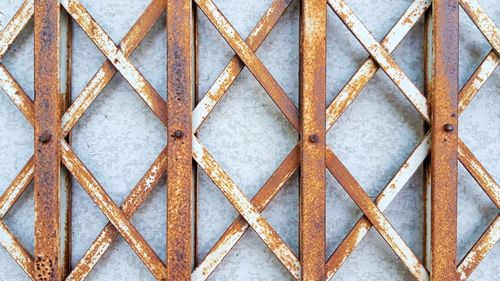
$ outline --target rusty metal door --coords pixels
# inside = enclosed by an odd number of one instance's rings
[[[0,0],[0,171],[0,280],[484,280],[499,280],[500,188],[496,180],[500,177],[500,79],[497,67],[500,62],[500,8],[496,0],[264,0],[258,1],[192,0]]]

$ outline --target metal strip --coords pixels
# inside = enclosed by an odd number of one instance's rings
[[[325,153],[326,145],[326,103],[326,26],[327,12],[326,0],[308,0],[302,2],[301,9],[300,32],[300,89],[301,131],[300,151],[301,159],[300,198],[300,227],[299,240],[302,280],[325,280],[325,249],[326,229],[325,225],[326,191]]]
[[[163,263],[137,230],[130,222],[124,213],[112,200],[95,178],[62,138],[60,142],[62,154],[62,162],[89,195],[94,202],[121,234],[125,240],[144,263],[146,267],[150,270],[154,277],[161,280],[165,278],[165,268]]]
[[[61,239],[60,226],[60,170],[61,152],[59,148],[61,107],[62,101],[59,83],[60,73],[59,56],[60,12],[58,0],[36,0],[34,17],[35,87],[35,121],[34,162],[36,168],[34,176],[35,230],[35,274],[37,280],[61,280],[60,262],[62,263],[60,239]]]
[[[244,217],[240,215],[233,222],[210,250],[208,254],[192,273],[192,281],[197,281],[206,280],[210,275],[227,255],[232,248],[240,239],[249,227],[250,227]],[[293,174],[299,166],[300,157],[299,152],[299,145],[296,145],[284,161],[280,165],[273,174],[266,182],[250,202],[261,212],[266,208],[286,182]]]
[[[331,149],[327,149],[326,154],[326,164],[328,169],[339,183],[369,220],[380,234],[393,250],[397,254],[408,269],[417,280],[425,281],[429,280],[429,274],[426,268],[385,217],[381,211],[370,198],[368,195],[336,156]]]
[[[413,151],[394,176],[384,188],[375,200],[376,207],[378,208],[383,212],[394,199],[399,192],[418,169],[430,151],[430,136],[428,133],[417,147]],[[365,216],[359,219],[355,225],[330,257],[326,265],[327,280],[330,280],[333,276],[340,268],[345,261],[352,253],[373,225],[367,217]]]
[[[165,148],[156,159],[145,174],[129,194],[120,207],[127,219],[131,218],[132,216],[146,200],[163,175],[165,174],[167,161],[167,149]],[[84,280],[104,254],[105,254],[110,247],[112,243],[118,236],[119,232],[110,221],[101,231],[95,240],[74,268],[66,280],[69,281]]]
[[[194,88],[194,70],[193,5],[191,0],[169,0],[167,4],[167,86],[168,93],[167,98],[167,130],[168,134],[167,151],[169,160],[167,164],[167,280],[173,281],[180,280],[190,280],[193,263],[193,209],[193,198],[194,192],[192,168],[192,115]]]
[[[463,281],[467,280],[470,275],[494,246],[500,238],[500,215],[497,215],[487,228],[486,230],[472,248],[465,256],[460,263],[458,267],[458,272],[460,280]]]
[[[201,144],[197,138],[193,136],[193,157],[195,160],[217,186],[224,195],[255,231],[268,247],[288,270],[295,279],[300,279],[300,264],[297,258],[291,250],[274,229],[258,210],[243,193],[233,180],[229,176],[220,166],[205,147]]]
[[[458,0],[434,0],[432,10],[432,42],[428,42],[432,51],[430,67],[432,72],[432,90],[430,100],[432,105],[431,134],[432,138],[431,153],[431,235],[430,239],[431,251],[431,280],[457,280],[457,191],[458,133],[457,127],[458,119],[458,49],[459,7]]]
[[[241,59],[235,54],[224,69],[196,107],[193,113],[193,131],[197,131],[197,130],[208,116],[215,106],[220,100],[244,68],[246,66]],[[248,37],[245,42],[251,50],[255,52],[260,46],[279,20],[292,1],[293,0],[274,0],[266,12],[254,28]]]

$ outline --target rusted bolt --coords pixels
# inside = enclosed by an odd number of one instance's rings
[[[176,130],[173,135],[173,137],[177,138],[181,138],[185,135],[184,134],[181,130]]]
[[[50,142],[52,137],[51,133],[47,132],[43,132],[39,137],[39,141],[42,143],[46,143]]]
[[[319,137],[315,134],[309,136],[309,141],[312,143],[317,143],[319,141]]]
[[[454,126],[452,124],[448,123],[446,123],[443,127],[444,131],[449,132],[453,131],[454,130]]]

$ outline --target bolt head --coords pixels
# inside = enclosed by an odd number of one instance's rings
[[[44,132],[39,136],[38,140],[42,143],[49,143],[51,141],[52,135],[52,134],[48,132]]]
[[[447,123],[443,126],[444,131],[448,132],[452,132],[454,130],[454,126],[452,125],[453,124]]]
[[[176,130],[173,135],[175,138],[182,138],[184,135],[184,133],[180,130]]]
[[[317,143],[319,141],[319,137],[315,134],[309,136],[309,141],[312,143]]]

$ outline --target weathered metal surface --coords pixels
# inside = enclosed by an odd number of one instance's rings
[[[166,123],[166,115],[161,113],[166,112],[166,105],[163,99],[153,87],[136,68],[125,54],[118,47],[106,33],[91,16],[85,8],[79,1],[73,0],[62,0],[61,3],[72,17],[80,26],[94,43],[103,53],[113,65],[123,76],[134,90],[139,94],[159,119]]]
[[[368,57],[348,82],[329,105],[327,109],[327,130],[331,128],[344,112],[373,77],[379,68],[377,61],[370,57]],[[413,2],[403,15],[391,29],[380,43],[382,47],[386,49],[389,54],[393,52],[399,44],[431,5],[431,0],[419,0]]]
[[[35,220],[35,280],[51,281],[62,280],[61,264],[63,260],[61,253],[61,230],[60,225],[61,221],[60,180],[60,172],[61,152],[59,148],[60,131],[60,125],[62,98],[60,94],[60,37],[60,9],[58,0],[35,0],[34,24],[35,98],[34,165],[35,165],[34,184]]]
[[[500,215],[497,215],[468,253],[465,256],[459,264],[457,271],[458,271],[460,281],[461,280],[467,280],[471,274],[493,247],[500,238]]]
[[[75,125],[88,108],[102,91],[109,83],[117,72],[112,63],[108,59],[95,74],[75,100],[68,110],[63,114],[62,121],[63,135],[67,135]],[[164,2],[161,0],[154,0],[151,3],[125,36],[119,45],[122,51],[125,56],[130,56],[154,24],[165,10]],[[153,108],[159,108],[157,114],[163,116],[166,123],[166,107],[164,102],[160,100],[160,104]]]
[[[343,165],[331,149],[327,149],[326,154],[326,165],[328,169],[333,175],[376,229],[391,247],[393,251],[397,254],[408,269],[417,280],[430,280],[428,271],[419,259],[404,241],[385,217],[381,211],[370,198],[349,172]]]
[[[301,280],[325,280],[325,249],[326,229],[325,224],[326,194],[325,154],[326,144],[325,113],[326,105],[326,30],[327,10],[326,1],[322,0],[302,1],[301,10],[300,33],[300,98],[301,120],[301,131],[300,150],[301,154],[300,203],[300,234],[300,258],[302,269]]]
[[[397,172],[377,197],[375,200],[376,207],[382,212],[387,208],[404,186],[415,173],[430,152],[430,136],[428,133],[426,136],[414,150],[405,162],[400,167]],[[364,216],[358,220],[355,225],[329,258],[326,264],[326,280],[330,280],[339,269],[345,261],[351,254],[371,228],[372,224],[366,216]]]
[[[253,51],[245,42],[234,28],[219,10],[212,0],[195,0],[195,1],[199,7],[217,29],[222,36],[245,64],[249,70],[254,76],[265,90],[270,96],[293,126],[298,130],[299,128],[298,110],[290,99],[265,66]]]
[[[196,137],[193,137],[193,158],[198,164],[207,174],[231,203],[248,223],[255,231],[268,247],[288,270],[295,279],[300,279],[300,262],[291,250],[253,204],[248,199],[234,182],[220,166]]]
[[[193,263],[193,197],[192,150],[191,146],[192,140],[192,108],[194,92],[194,74],[193,5],[190,0],[172,0],[167,2],[167,67],[168,71],[167,78],[167,110],[168,116],[167,131],[168,135],[167,148],[168,159],[167,171],[167,280],[173,281],[178,280],[190,280]]]
[[[244,217],[240,215],[228,228],[202,261],[193,272],[192,276],[192,280],[206,280],[234,246],[238,242],[249,227],[247,222]],[[266,208],[287,181],[293,174],[299,166],[300,157],[299,152],[300,147],[297,145],[257,193],[251,202],[261,213]]]
[[[374,75],[380,65],[388,74],[407,96],[412,96],[415,105],[426,119],[427,106],[419,91],[408,85],[404,74],[392,60],[389,55],[430,5],[430,1],[416,0],[378,46],[372,44],[374,39],[352,12],[341,15],[353,31],[373,57],[367,59],[330,105],[327,111],[326,130],[331,127]],[[192,125],[195,132],[236,79],[247,62],[259,82],[271,77],[254,53],[274,26],[291,1],[275,0],[245,42],[233,29],[211,1],[199,1],[212,15],[216,20],[216,26],[236,53],[193,113]],[[231,193],[236,185],[211,157],[202,161],[217,184],[240,212],[250,211],[249,215],[239,216],[228,229],[193,273],[192,280],[206,280],[250,226],[246,221],[249,216],[259,216],[299,165],[299,147],[296,146],[250,202],[244,195]],[[120,232],[128,232],[132,226],[128,220],[142,204],[167,168],[166,148],[158,157],[121,206],[121,212],[106,195],[95,179],[88,182],[97,186],[83,186],[95,196],[102,195],[103,199],[96,200],[99,207],[108,208],[104,212],[109,217],[111,212],[119,212],[103,230],[68,279],[81,280],[86,277]],[[331,257],[326,266],[328,279],[336,272],[372,226],[371,219],[384,226],[389,225],[381,213],[395,197],[428,153],[430,136],[426,135],[373,203],[357,184],[347,184],[356,201],[367,215],[361,218]],[[119,68],[119,72],[132,72],[127,80],[153,110],[166,126],[167,121],[166,104],[158,99],[151,102],[150,97],[155,97],[154,88],[141,89],[141,74],[126,60],[166,8],[163,1],[153,1],[123,40],[119,48],[106,38],[104,31],[99,28],[96,36],[92,30],[89,36],[106,53],[118,51],[123,52],[118,63],[124,61],[125,67]],[[461,91],[457,114],[462,113],[497,67],[498,63],[498,31],[493,23],[475,1],[460,1],[463,7],[491,44],[493,48]],[[61,137],[67,136],[79,119],[117,72],[114,66],[115,61],[106,61],[64,117]],[[464,143],[458,138],[458,157],[495,205],[499,206],[499,188],[494,178]],[[499,238],[498,215],[458,266],[459,278],[465,280],[493,247]],[[34,124],[35,116],[33,102],[5,66],[0,65],[0,85],[30,123]],[[34,162],[30,159],[5,192],[0,198],[0,219],[4,217],[34,177]],[[33,259],[4,223],[0,221],[0,242],[25,271],[33,278],[34,265]],[[25,1],[0,37],[0,57],[4,54],[33,14],[33,1]],[[264,87],[274,99],[276,103],[297,129],[300,121],[297,108],[291,109],[290,100],[275,81],[264,81]],[[260,235],[267,244],[276,254],[284,244],[286,250],[277,255],[295,278],[300,272],[300,265],[295,257],[286,257],[287,249],[283,241],[277,243],[279,247],[270,246],[277,233],[265,234],[266,228],[274,229],[266,221],[257,223],[257,227],[264,227]],[[94,27],[96,23],[77,1],[65,1],[68,7],[73,7],[74,14]],[[408,250],[393,228],[384,235],[396,252],[402,253]],[[88,180],[92,175],[69,149],[70,157],[65,161],[79,164],[73,172]],[[128,243],[137,243],[134,251],[145,245],[147,254],[138,254],[145,260],[144,256],[152,253],[139,234],[135,233],[124,235]],[[165,266],[152,257],[152,270],[165,271]],[[437,128],[449,133],[457,130],[450,123]],[[175,129],[171,135],[177,139],[186,137],[185,133]],[[353,178],[345,168],[340,170],[340,175]],[[330,1],[332,6],[346,4],[341,1]],[[416,264],[409,257],[403,257],[407,264]],[[303,139],[313,143],[320,139],[313,137]],[[416,274],[421,267],[418,263],[411,273]],[[50,138],[46,135],[39,139],[44,142]],[[395,80],[398,76],[403,76],[403,82]],[[203,151],[209,155],[207,149],[200,145]],[[287,259],[296,265],[287,265]],[[116,230],[116,223],[123,224]],[[62,146],[69,148],[65,142]]]
[[[343,22],[363,46],[368,51],[372,57],[408,99],[425,120],[429,120],[429,115],[425,97],[420,92],[418,89],[402,70],[394,61],[384,47],[379,43],[375,39],[362,23],[345,1],[341,0],[328,0],[328,3]]]
[[[197,130],[236,79],[246,65],[236,54],[229,62],[213,84],[200,101],[193,112],[193,122],[192,120],[193,131],[197,131]],[[273,2],[266,12],[253,29],[245,42],[254,53],[260,46],[276,24],[282,15],[292,2],[292,0],[274,0]]]
[[[161,178],[165,174],[167,167],[167,149],[165,148],[158,156],[148,170],[127,197],[120,208],[128,220],[135,213],[148,197]],[[119,233],[117,229],[109,222],[102,230],[84,255],[76,265],[66,280],[84,280],[97,263],[110,247],[113,241],[118,237]]]
[[[458,0],[434,0],[432,10],[432,40],[431,45],[432,54],[430,66],[432,73],[432,85],[430,97],[432,113],[431,126],[432,143],[431,150],[431,235],[430,239],[431,247],[431,280],[457,280],[457,204],[458,126],[458,38],[459,12],[459,5]]]
[[[62,160],[63,163],[82,186],[99,208],[116,228],[131,247],[141,259],[155,277],[160,280],[165,279],[166,274],[165,267],[160,259],[151,248],[137,230],[130,222],[124,213],[110,198],[99,183],[78,158],[64,140],[61,140]]]

